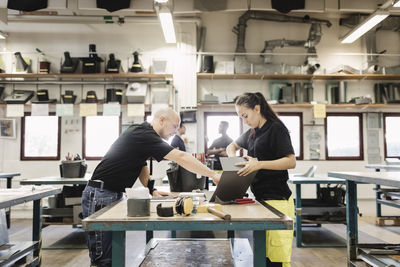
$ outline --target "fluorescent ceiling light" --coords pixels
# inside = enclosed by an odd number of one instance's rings
[[[341,43],[352,43],[367,32],[378,24],[387,17],[389,16],[389,12],[385,11],[378,10],[371,14],[368,18],[361,22],[357,27],[352,30],[347,34],[345,36],[342,40]]]
[[[158,15],[163,32],[166,43],[176,43],[176,38],[174,26],[172,16],[172,14],[169,9],[165,6],[162,6],[158,8]]]

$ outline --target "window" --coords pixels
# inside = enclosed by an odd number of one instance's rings
[[[83,118],[83,158],[91,160],[100,160],[106,153],[113,143],[118,137],[120,133],[120,117],[116,116],[91,116]]]
[[[326,160],[363,160],[363,146],[362,123],[362,113],[327,113],[327,116],[325,120],[326,146]]]
[[[227,121],[229,125],[226,133],[231,139],[235,140],[240,136],[243,131],[241,120],[237,114],[232,112],[204,112],[205,120],[205,150],[206,152],[215,139],[219,138],[221,135],[219,132],[219,125],[221,121]]]
[[[29,116],[31,113],[26,113],[22,120],[21,133],[21,154],[20,156],[21,160],[60,160],[60,153],[61,119],[56,116]]]
[[[400,134],[399,136],[400,128],[400,113],[385,113],[383,114],[384,122],[384,137],[385,145],[384,143],[385,153],[385,158],[391,158],[395,157],[396,158],[400,157]]]
[[[295,152],[296,159],[301,160],[303,159],[303,132],[302,113],[279,113],[279,117],[285,125],[289,131],[292,144],[293,148]]]

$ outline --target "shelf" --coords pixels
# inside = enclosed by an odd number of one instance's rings
[[[326,104],[327,109],[328,108],[358,108],[362,109],[367,108],[385,108],[389,107],[400,108],[400,104],[355,104],[347,103],[345,104]],[[270,106],[274,107],[285,108],[285,107],[290,108],[312,108],[314,104],[270,104]],[[198,107],[234,107],[233,103],[226,104],[218,103],[213,104],[203,103],[198,103]]]
[[[198,79],[232,79],[255,80],[400,80],[400,74],[331,74],[327,75],[319,74],[321,75],[299,74],[224,74],[202,73],[198,73],[197,76]]]
[[[66,74],[62,73],[48,74],[35,74],[31,73],[21,74],[16,74],[0,73],[0,83],[3,84],[84,84],[105,84],[126,83],[136,81],[161,82],[172,80],[173,76],[172,74],[160,74],[138,73],[106,73],[84,74],[80,73]]]
[[[77,73],[69,74],[65,73],[45,74],[35,74],[31,73],[21,74],[16,74],[0,73],[0,78],[4,79],[5,78],[14,78],[21,79],[19,78],[34,79],[66,79],[64,78],[73,79],[110,79],[129,78],[133,78],[156,79],[167,79],[172,78],[172,74],[160,74],[138,73],[105,73],[85,74]]]

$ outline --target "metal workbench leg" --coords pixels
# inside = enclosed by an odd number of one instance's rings
[[[381,217],[382,215],[381,208],[381,204],[377,202],[377,200],[381,199],[381,196],[379,191],[381,187],[379,186],[381,185],[376,185],[376,214],[377,217]]]
[[[153,231],[146,231],[146,245],[153,237]]]
[[[36,249],[34,250],[33,255],[38,258],[38,264],[40,267],[41,263],[41,258],[42,252],[41,254],[42,246],[41,230],[42,228],[42,212],[41,205],[42,199],[38,199],[33,201],[33,221],[32,240],[34,241],[38,241],[38,245]]]
[[[9,230],[10,226],[10,222],[11,212],[11,207],[6,210],[6,221],[7,227]],[[7,189],[12,188],[12,178],[14,177],[7,177]]]
[[[253,231],[253,266],[257,266],[264,267],[266,266],[266,232],[261,230],[255,230],[257,231]]]
[[[377,217],[381,217],[382,215],[381,208],[381,204],[376,201],[376,215]],[[376,188],[376,200],[381,199],[380,194],[379,192],[378,192],[381,187],[377,183]],[[374,170],[377,172],[380,172],[380,169],[379,168]]]
[[[355,182],[347,180],[346,183],[346,201],[347,201],[346,205],[347,239],[347,246],[348,266],[353,266],[348,262],[357,258],[357,249],[358,237],[357,204],[357,186]]]
[[[117,267],[115,266],[121,267],[125,266],[125,246],[126,242],[125,238],[126,236],[126,232],[124,231],[113,231],[112,234],[112,267]]]
[[[296,223],[295,221],[296,229],[296,246],[298,247],[302,247],[302,217],[301,219],[302,211],[301,191],[301,184],[296,184]]]

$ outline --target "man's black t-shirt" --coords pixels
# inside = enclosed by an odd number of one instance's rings
[[[180,136],[176,135],[175,135],[171,143],[171,146],[175,148],[179,148],[180,151],[186,151],[186,150],[184,142]]]
[[[289,133],[285,126],[279,122],[274,122],[267,120],[261,128],[257,128],[254,135],[250,137],[251,129],[246,132],[236,140],[237,145],[248,150],[248,155],[261,161],[266,160],[275,160],[294,153]],[[272,170],[260,169],[256,175],[251,185],[251,189],[257,199],[270,200],[288,199],[292,194],[287,184],[288,176],[287,170]]]
[[[226,148],[233,140],[227,135],[222,135],[222,136],[214,140],[212,144],[208,149],[222,148]],[[219,160],[220,156],[217,154],[215,154],[215,157],[216,161],[214,164],[214,169],[217,170],[222,170],[222,167]]]
[[[104,188],[116,192],[124,192],[126,188],[132,187],[139,175],[142,169],[142,167],[146,165],[146,160],[151,157],[155,158],[157,161],[161,161],[173,148],[167,143],[157,134],[149,123],[145,122],[144,123],[131,125],[113,144],[102,160],[96,168],[92,176],[91,180],[102,180],[104,183]]]

